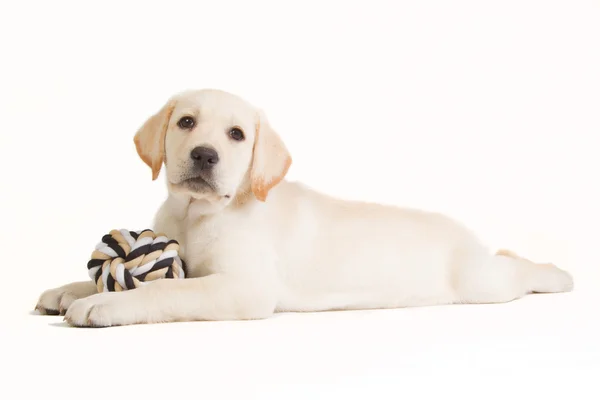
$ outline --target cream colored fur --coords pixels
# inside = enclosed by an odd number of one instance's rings
[[[289,151],[262,112],[237,96],[217,90],[187,91],[175,96],[142,126],[134,138],[140,158],[150,167],[155,180],[164,164],[169,195],[158,211],[153,229],[178,240],[190,269],[189,279],[157,281],[141,288],[119,293],[95,293],[92,282],[80,282],[47,291],[40,298],[37,308],[42,312],[61,311],[73,326],[103,326],[182,321],[261,319],[278,312],[392,308],[462,303],[498,303],[511,301],[532,292],[564,292],[572,289],[573,281],[568,273],[550,264],[537,264],[507,251],[494,254],[462,225],[441,214],[363,202],[346,201],[317,192],[304,185],[284,179],[291,162]],[[210,188],[201,190],[185,183],[191,175],[190,150],[199,145],[210,145],[218,151],[220,159],[214,170]],[[198,122],[192,131],[183,131],[176,123],[184,115],[194,116]],[[243,142],[234,141],[226,134],[233,125],[241,128],[247,136]]]

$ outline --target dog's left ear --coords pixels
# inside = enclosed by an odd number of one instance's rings
[[[152,179],[155,180],[158,178],[164,159],[164,150],[165,137],[169,122],[175,106],[175,102],[170,100],[155,114],[148,119],[137,132],[134,137],[134,141],[138,155],[152,170]]]
[[[258,115],[256,126],[253,160],[250,173],[251,181],[251,189],[256,198],[261,201],[266,201],[268,193],[271,189],[283,180],[291,165],[292,159],[290,154],[282,140],[275,130],[270,125],[265,114],[261,111]]]

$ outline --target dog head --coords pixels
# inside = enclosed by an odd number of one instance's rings
[[[155,114],[144,123],[135,135],[134,140],[138,155],[152,169],[152,180],[157,179],[164,165],[166,172],[169,192],[187,195],[219,209],[228,205],[233,199],[242,194],[251,193],[260,201],[266,201],[269,191],[284,178],[291,164],[291,157],[284,143],[268,122],[264,113],[237,96],[223,91],[205,89],[185,92],[174,96]]]

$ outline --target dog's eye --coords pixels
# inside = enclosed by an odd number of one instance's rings
[[[185,116],[180,119],[177,124],[181,129],[184,129],[189,130],[193,128],[195,124],[195,122],[194,118],[187,116]]]
[[[244,140],[244,134],[242,130],[238,128],[232,128],[229,132],[229,136],[233,139],[237,141],[241,141]]]

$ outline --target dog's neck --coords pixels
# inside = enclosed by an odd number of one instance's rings
[[[181,221],[185,219],[194,220],[204,219],[224,211],[240,209],[256,199],[249,186],[238,190],[233,199],[217,199],[195,198],[187,194],[169,192],[167,201],[170,203],[170,209],[174,218]]]

